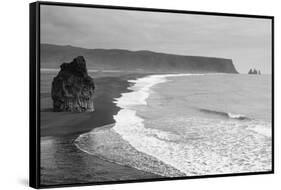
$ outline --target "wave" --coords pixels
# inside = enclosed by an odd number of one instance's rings
[[[271,124],[267,122],[256,120],[250,118],[242,114],[237,114],[225,112],[218,111],[214,110],[204,109],[199,109],[199,111],[209,114],[218,115],[226,118],[231,119],[237,120],[244,121],[244,123],[239,123],[242,125],[247,126],[246,128],[259,134],[263,135],[267,137],[271,137],[272,135]]]
[[[168,81],[167,78],[170,77],[191,76],[206,75],[204,74],[165,74],[161,75],[151,75],[134,80],[129,80],[127,81],[133,83],[133,85],[127,89],[132,90],[132,92],[124,93],[122,93],[121,97],[116,99],[115,100],[115,104],[116,103],[118,107],[125,109],[129,109],[139,105],[145,105],[147,104],[146,100],[148,97],[152,87],[158,84],[163,83]],[[118,123],[118,121],[115,122]]]
[[[213,110],[201,109],[201,111],[222,116],[231,119],[224,121],[215,119],[191,118],[180,118],[176,117],[158,120],[153,123],[146,123],[149,127],[145,127],[143,119],[136,114],[139,107],[147,105],[146,100],[152,91],[152,87],[161,83],[167,82],[170,77],[190,76],[205,75],[203,74],[171,74],[167,75],[153,75],[135,80],[129,81],[134,83],[130,88],[133,92],[124,93],[120,98],[116,99],[116,105],[122,109],[114,117],[116,123],[113,129],[116,132],[126,141],[130,143],[135,149],[146,154],[156,158],[188,175],[199,175],[204,174],[251,171],[266,170],[271,166],[268,162],[263,163],[262,158],[270,159],[267,153],[272,150],[267,146],[268,140],[264,140],[271,135],[271,127],[265,124],[254,121],[247,117],[241,114],[226,113]],[[159,125],[167,126],[171,124],[171,128],[179,128],[183,125],[183,130],[178,134],[166,131],[150,128]],[[261,158],[253,156],[248,158],[249,150],[258,151],[267,147]],[[241,143],[236,153],[233,158],[233,152],[237,148],[237,143]],[[229,145],[231,151],[226,151],[224,143]],[[256,160],[256,165],[252,165],[253,160]],[[217,144],[213,148],[209,144]],[[236,160],[238,156],[243,162]],[[226,152],[230,154],[227,157]]]
[[[250,130],[258,134],[263,135],[270,138],[271,136],[272,138],[272,128],[271,123],[262,121],[253,120],[253,121],[247,123],[247,128],[245,129]]]
[[[78,147],[88,153],[100,156],[110,161],[129,166],[146,171],[169,177],[186,175],[187,176],[245,172],[271,170],[270,146],[271,127],[269,123],[263,123],[252,120],[243,115],[216,111],[215,110],[201,109],[204,113],[219,115],[230,119],[226,120],[197,117],[190,118],[179,116],[156,119],[150,121],[146,121],[137,115],[137,110],[142,106],[147,106],[146,100],[152,91],[152,87],[163,82],[167,82],[169,77],[203,75],[201,74],[173,74],[171,75],[153,75],[129,81],[134,84],[129,88],[132,92],[124,93],[114,102],[122,109],[114,116],[115,124],[110,130],[94,130],[91,132],[80,136],[76,142]],[[164,127],[177,130],[171,131],[163,130]]]
[[[165,74],[167,75],[152,75],[134,80],[129,80],[133,85],[127,88],[133,92],[122,93],[120,98],[115,99],[115,103],[122,109],[117,114],[113,116],[116,123],[111,129],[101,128],[95,129],[88,133],[82,134],[76,139],[74,144],[81,150],[89,154],[95,155],[99,157],[122,165],[126,165],[145,171],[168,177],[185,176],[185,173],[177,169],[166,162],[164,162],[149,154],[147,154],[145,149],[140,148],[142,143],[145,147],[149,147],[144,143],[146,138],[150,138],[149,142],[154,139],[159,142],[164,139],[166,140],[170,139],[172,135],[161,131],[144,129],[143,119],[136,115],[135,106],[147,105],[146,100],[149,96],[152,87],[158,84],[166,82],[168,77],[185,76],[189,76],[193,74]],[[132,133],[142,135],[136,138]],[[204,75],[202,74],[195,74],[193,75]]]
[[[250,118],[245,116],[246,115],[239,114],[229,113],[220,111],[205,109],[201,109],[200,107],[199,111],[205,113],[210,114],[217,115],[229,118],[230,119],[246,120],[250,120]]]
[[[177,134],[171,132],[148,128],[141,126],[127,126],[127,134],[121,135],[115,131],[114,126],[109,129],[97,128],[88,133],[80,135],[75,141],[75,145],[81,150],[87,153],[118,164],[130,166],[145,171],[168,177],[188,176],[212,174],[218,174],[236,172],[263,171],[270,170],[271,140],[263,134],[266,130],[258,130],[268,128],[270,131],[270,126],[266,126],[266,123],[255,122],[251,121],[244,122],[230,121],[225,121],[214,119],[206,119],[198,117],[189,118],[183,117],[173,117],[154,121],[149,125],[170,125],[180,130],[181,126],[185,129]]]
[[[117,133],[112,129],[112,126],[104,126],[99,128],[94,129],[90,132],[80,135],[74,142],[77,148],[88,154],[94,155],[102,159],[122,165],[130,166],[131,167],[144,171],[157,174],[162,176],[171,177],[175,177],[184,176],[184,173],[152,156],[146,154],[142,152],[138,151],[126,141]]]

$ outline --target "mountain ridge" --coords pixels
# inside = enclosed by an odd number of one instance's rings
[[[120,49],[90,49],[66,45],[40,44],[41,62],[41,68],[58,68],[64,62],[68,62],[77,56],[84,56],[87,61],[88,68],[98,70],[113,70],[136,71],[166,72],[179,72],[200,73],[208,72],[215,73],[213,72],[226,73],[238,73],[231,59],[221,58],[215,57],[193,56],[181,55],[164,53],[147,50],[139,50],[135,51]]]

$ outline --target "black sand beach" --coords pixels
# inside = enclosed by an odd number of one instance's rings
[[[162,177],[157,175],[141,171],[127,166],[124,166],[109,162],[83,152],[76,147],[73,142],[80,134],[87,132],[95,128],[114,123],[113,117],[120,109],[113,102],[114,98],[120,97],[120,94],[127,91],[129,84],[127,80],[142,76],[138,74],[125,75],[114,73],[107,74],[101,73],[90,73],[94,78],[96,86],[95,103],[95,112],[87,113],[52,112],[52,101],[50,95],[50,89],[52,78],[57,73],[42,73],[41,80],[41,167],[41,181],[42,185],[70,184],[77,183],[111,181],[157,178]]]

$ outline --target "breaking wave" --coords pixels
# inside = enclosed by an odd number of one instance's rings
[[[149,172],[168,177],[173,177],[184,176],[185,174],[181,172],[177,169],[167,164],[152,156],[146,154],[135,149],[130,143],[126,141],[117,133],[111,128],[114,124],[111,126],[106,126],[94,129],[91,132],[80,135],[74,142],[77,148],[89,154],[97,156],[102,159],[122,165],[128,166],[144,171]]]
[[[229,118],[230,119],[246,120],[250,120],[251,119],[242,114],[237,114],[224,112],[220,111],[205,109],[200,109],[198,110],[204,113],[216,115]]]
[[[129,81],[134,84],[129,88],[132,92],[124,93],[114,101],[121,110],[114,117],[115,123],[111,128],[103,129],[95,129],[91,132],[80,135],[75,142],[76,146],[81,150],[119,164],[126,165],[142,170],[169,177],[214,174],[266,171],[271,169],[271,124],[267,122],[256,121],[243,115],[204,109],[199,109],[199,111],[209,114],[218,115],[229,119],[226,120],[197,117],[186,117],[178,116],[171,118],[162,118],[158,120],[146,121],[137,114],[137,110],[142,106],[147,106],[146,100],[149,96],[151,92],[151,87],[167,81],[169,77],[191,76],[204,75],[202,74],[172,74],[170,75],[153,75]],[[166,128],[177,128],[178,134],[172,131],[160,130]]]

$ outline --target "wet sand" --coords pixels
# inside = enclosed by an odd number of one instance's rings
[[[130,180],[143,179],[160,178],[163,177],[126,166],[121,165],[106,161],[95,156],[83,152],[76,147],[73,142],[80,134],[87,132],[95,128],[114,123],[113,117],[120,109],[113,102],[114,98],[120,97],[120,94],[127,91],[127,87],[129,86],[128,79],[134,79],[141,75],[107,76],[103,76],[94,78],[96,86],[95,103],[95,107],[96,111],[91,113],[79,113],[53,112],[52,107],[52,101],[50,95],[50,86],[53,75],[46,75],[42,74],[41,84],[41,172],[41,185],[52,185],[80,183],[111,181]]]

